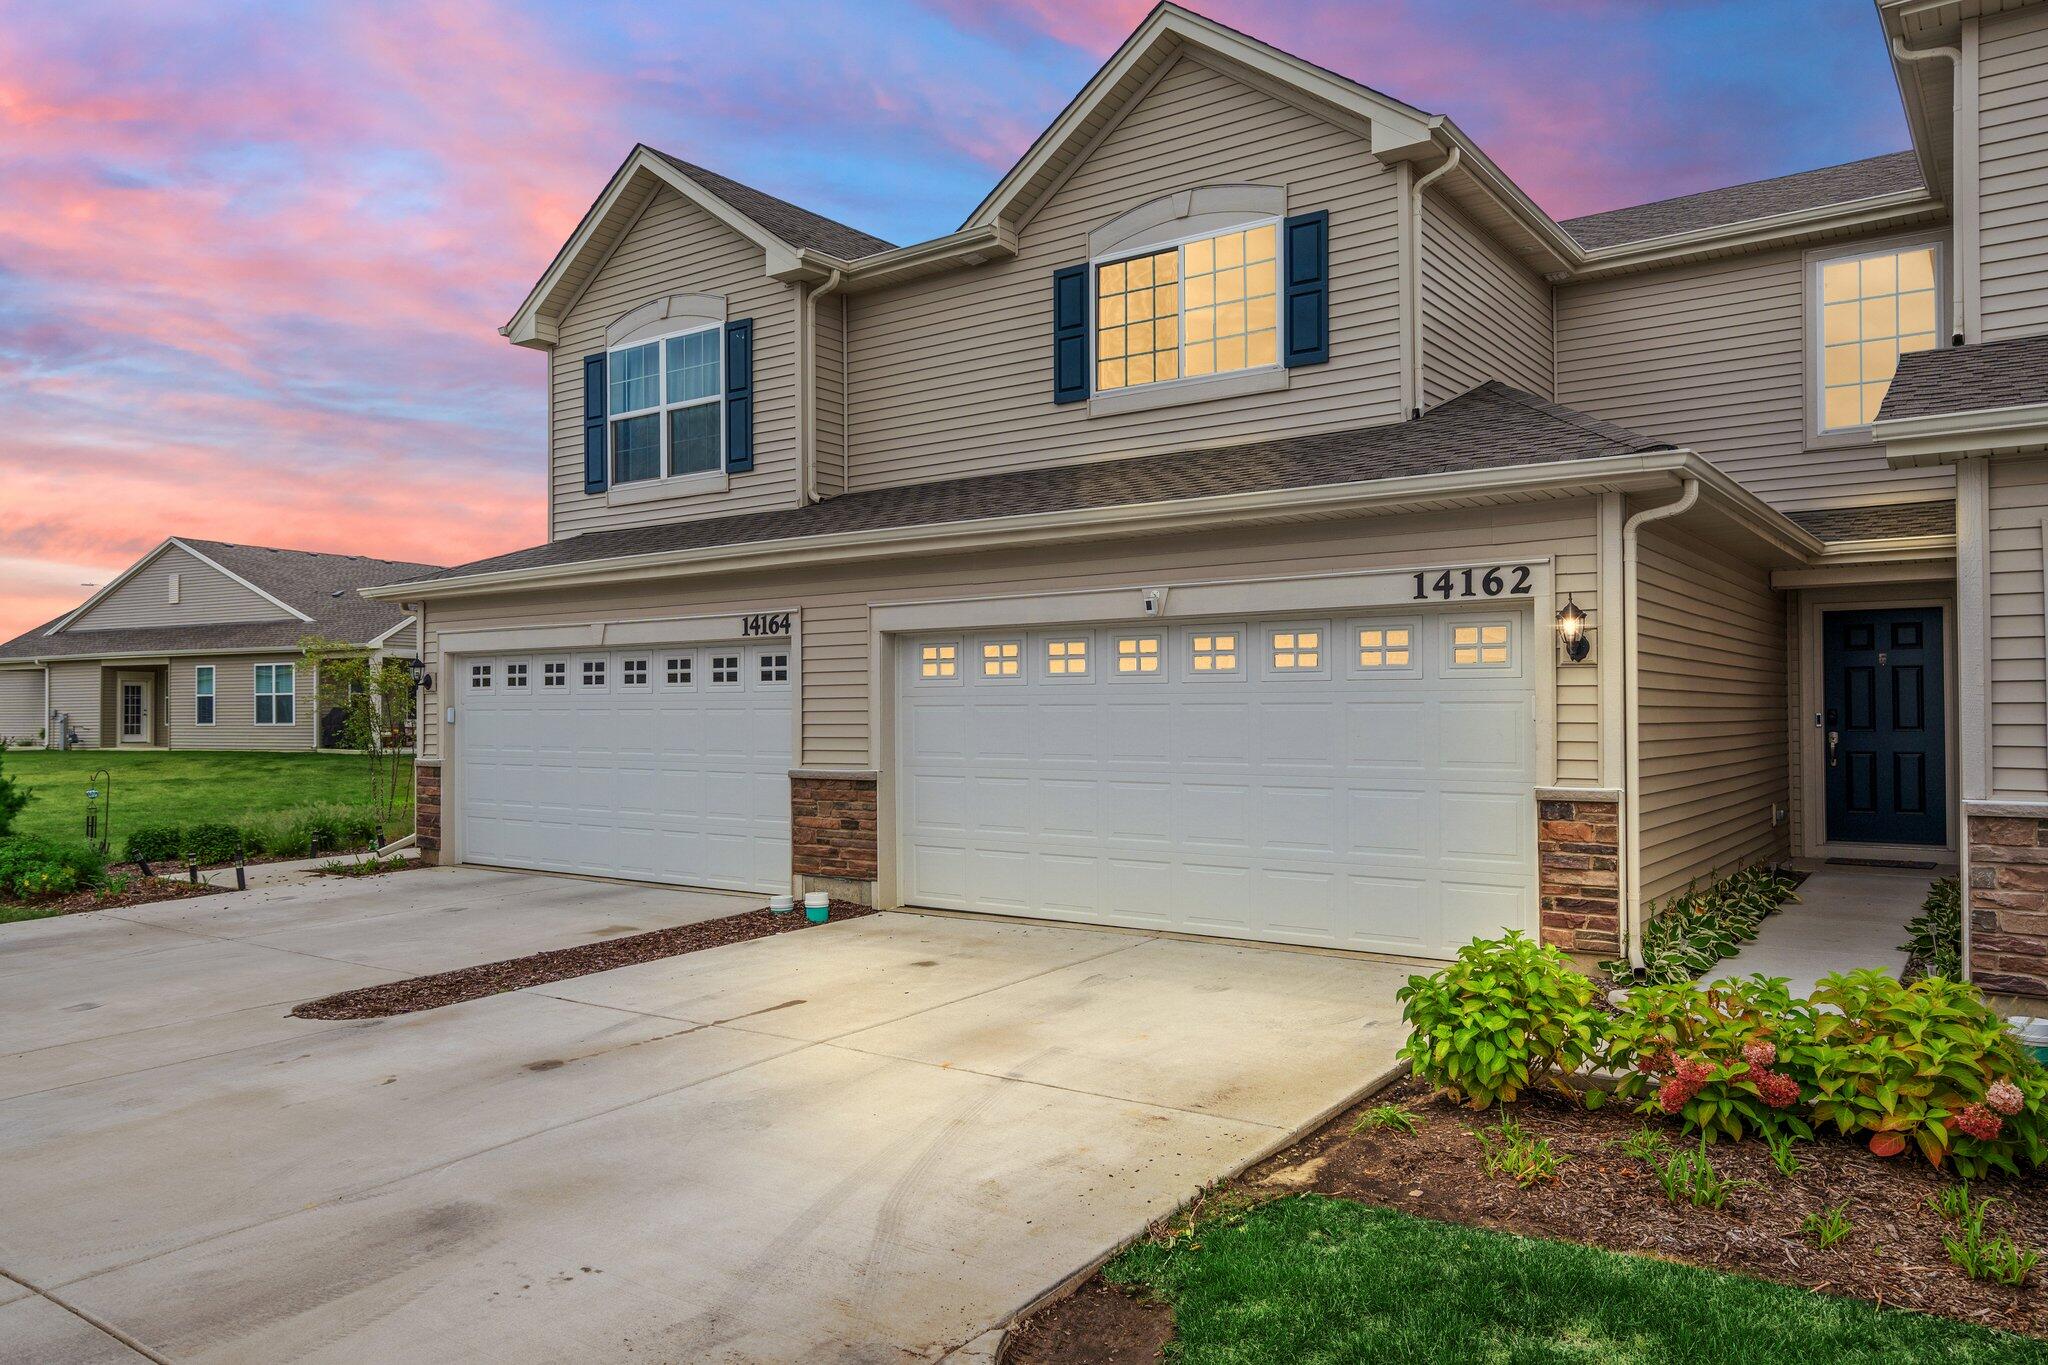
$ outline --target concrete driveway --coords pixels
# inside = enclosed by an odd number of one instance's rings
[[[748,899],[464,869],[428,869],[361,884],[321,884],[0,927],[0,1170],[0,1360],[744,1361],[933,1359],[963,1345],[1196,1189],[1273,1147],[1386,1069],[1399,1043],[1396,965],[1335,956],[949,916],[886,914],[394,1019],[338,1023],[290,1019],[289,1004],[321,993],[746,909]]]

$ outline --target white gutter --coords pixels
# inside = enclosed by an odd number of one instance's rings
[[[1424,404],[1424,328],[1422,318],[1424,291],[1423,280],[1425,191],[1438,180],[1457,168],[1462,158],[1462,147],[1454,141],[1446,158],[1440,165],[1412,182],[1410,273],[1412,293],[1408,315],[1412,394],[1411,420],[1421,417]]]
[[[2048,403],[2034,403],[1883,420],[1872,424],[1872,438],[1885,446],[1887,463],[1894,467],[1912,467],[1954,463],[1965,456],[2048,445]]]
[[[1902,35],[1894,34],[1891,40],[1891,53],[1902,62],[1915,63],[1935,58],[1945,58],[1951,62],[1952,120],[1950,134],[1952,159],[1951,184],[1961,176],[1961,166],[1955,163],[1954,150],[1964,124],[1965,112],[1961,77],[1963,53],[1958,46],[1935,46],[1922,49],[1908,49]],[[1966,280],[1959,233],[1952,212],[1949,251],[1952,270],[1951,295],[1951,344],[1962,345],[1966,337],[1964,291]]]
[[[1643,966],[1642,938],[1643,910],[1641,899],[1641,746],[1639,730],[1639,663],[1637,641],[1639,618],[1638,582],[1639,560],[1639,529],[1646,524],[1682,515],[1697,503],[1701,489],[1700,479],[1687,477],[1680,497],[1672,502],[1642,511],[1629,518],[1623,525],[1624,646],[1625,672],[1623,697],[1626,764],[1624,791],[1626,810],[1622,826],[1623,860],[1622,900],[1626,927],[1627,958],[1632,969]]]
[[[799,409],[798,456],[803,475],[800,506],[819,502],[817,473],[815,339],[817,299],[835,292],[843,281],[844,271],[836,266],[822,285],[805,291],[800,305],[802,330],[797,350],[798,367]]]

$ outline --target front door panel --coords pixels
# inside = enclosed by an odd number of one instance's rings
[[[1823,613],[1823,761],[1825,765],[1827,837],[1832,842],[1942,846],[1947,842],[1944,689],[1941,611],[1937,607]]]

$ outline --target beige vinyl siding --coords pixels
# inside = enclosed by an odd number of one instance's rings
[[[0,740],[18,746],[39,745],[47,721],[44,714],[45,678],[42,668],[0,669]]]
[[[1982,21],[1978,53],[1980,256],[1981,340],[2048,331],[2048,10],[2032,8]]]
[[[559,341],[551,356],[552,481],[551,536],[560,539],[586,531],[675,521],[796,503],[794,367],[795,314],[792,289],[765,276],[763,251],[671,189],[658,191],[560,323]],[[733,475],[727,491],[613,507],[605,494],[584,493],[583,364],[585,357],[606,350],[606,328],[630,309],[679,291],[724,295],[729,319],[753,319],[754,471]]]
[[[1546,398],[1551,397],[1553,378],[1553,332],[1550,284],[1505,251],[1440,195],[1426,194],[1423,229],[1422,311],[1424,404],[1432,407],[1488,381],[1499,380]]]
[[[1638,584],[1638,707],[1643,894],[1646,899],[1661,898],[1691,881],[1786,853],[1786,827],[1772,825],[1771,808],[1789,801],[1786,730],[1786,618],[1781,596],[1769,586],[1768,571],[1682,533],[1653,526],[1642,531]]]
[[[816,375],[815,393],[817,487],[821,497],[829,497],[845,491],[845,361],[845,322],[848,303],[846,295],[829,295],[817,302],[814,360]]]
[[[265,750],[308,750],[317,743],[316,686],[313,670],[294,654],[276,655],[232,655],[174,658],[168,661],[168,704],[165,708],[169,747],[176,749]],[[255,724],[255,665],[277,663],[294,664],[295,722],[289,726]],[[206,727],[195,722],[195,667],[209,664],[215,666],[215,724]]]
[[[1993,460],[1990,466],[1988,719],[1990,727],[1992,797],[2038,800],[2048,798],[2048,671],[2044,671],[2044,520],[2048,520],[2048,458],[2012,461]]]
[[[1557,294],[1557,401],[1699,452],[1765,499],[1784,508],[1891,501],[1948,494],[1954,486],[1950,468],[1888,470],[1881,447],[1808,443],[1805,265],[1802,253],[1792,249],[1560,287]]]
[[[71,624],[66,630],[106,629],[287,619],[290,613],[176,545],[166,546],[132,577]],[[179,602],[169,602],[169,580],[174,573],[179,579]]]
[[[69,713],[69,728],[77,733],[81,747],[96,747],[101,741],[101,667],[97,660],[56,662],[48,665],[50,680],[50,708],[52,712]]]
[[[852,482],[862,489],[1400,420],[1401,349],[1397,176],[1373,160],[1363,139],[1184,56],[1173,64],[1022,228],[1017,258],[852,297],[848,340]],[[1288,390],[1091,418],[1086,403],[1055,405],[1052,400],[1052,281],[1054,270],[1089,260],[1089,232],[1125,211],[1171,192],[1222,182],[1285,185],[1289,212],[1330,211],[1331,361],[1293,370]]]
[[[1512,562],[1520,558],[1555,557],[1558,592],[1569,592],[1598,621],[1596,514],[1592,498],[1363,521],[1329,521],[1242,528],[1195,535],[909,560],[895,564],[831,566],[814,574],[774,574],[488,597],[434,604],[428,623],[428,667],[442,673],[438,642],[441,631],[702,614],[796,609],[801,613],[802,764],[865,768],[878,762],[870,746],[870,607],[877,604],[988,593],[1021,594],[1090,587],[1170,584],[1177,581],[1250,579],[1419,564]],[[1591,666],[1560,670],[1556,702],[1557,781],[1590,785],[1599,782],[1599,671]],[[421,754],[428,761],[438,760],[444,692],[429,698],[422,715]]]

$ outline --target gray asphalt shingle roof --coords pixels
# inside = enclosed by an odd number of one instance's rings
[[[1785,515],[1815,536],[1826,542],[1854,541],[1912,536],[1951,535],[1955,530],[1955,502],[1951,499],[1907,503],[1794,511]]]
[[[1494,381],[1433,409],[1419,420],[1119,460],[1020,471],[849,494],[809,506],[583,534],[449,569],[435,577],[453,577],[841,533],[972,522],[986,519],[1515,466],[1672,449],[1668,444],[1557,405]]]
[[[1902,151],[1837,165],[1563,220],[1559,225],[1581,245],[1589,250],[1626,245],[1674,234],[1716,227],[1924,187],[1924,179],[1915,153]]]
[[[846,261],[893,249],[894,244],[808,210],[660,150],[648,149],[793,247],[814,249]]]
[[[357,589],[440,572],[440,566],[355,556],[270,548],[180,537],[185,545],[311,618],[205,624],[66,630],[47,635],[54,619],[0,645],[0,660],[41,657],[91,657],[108,654],[291,647],[309,634],[363,644],[398,626],[407,614],[396,604],[363,599]]]
[[[2048,334],[1954,347],[1904,354],[1877,417],[1879,421],[1951,414],[2048,402]]]

